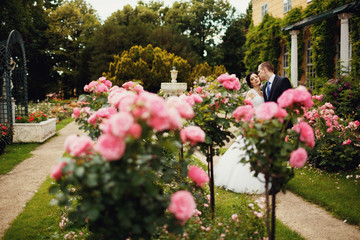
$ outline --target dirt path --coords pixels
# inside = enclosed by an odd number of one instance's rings
[[[36,191],[51,172],[53,166],[57,164],[57,159],[63,155],[64,151],[64,141],[68,135],[76,133],[81,134],[82,132],[78,130],[78,126],[73,122],[72,122],[58,132],[58,136],[52,138],[32,152],[33,156],[25,160],[19,164],[10,172],[4,175],[0,175],[0,238],[2,238],[6,230],[12,222],[23,209],[27,201],[31,199]]]

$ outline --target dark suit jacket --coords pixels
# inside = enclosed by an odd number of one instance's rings
[[[275,75],[275,77],[271,87],[269,99],[268,96],[266,94],[266,90],[268,83],[267,81],[263,88],[263,93],[265,101],[266,102],[272,101],[277,102],[277,100],[286,89],[292,88],[291,84],[288,78],[283,77]]]

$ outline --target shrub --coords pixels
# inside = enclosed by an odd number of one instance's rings
[[[34,111],[28,116],[17,116],[15,122],[18,123],[39,123],[48,119],[48,116],[41,111]]]
[[[314,108],[307,110],[304,115],[305,120],[314,128],[316,137],[316,143],[314,148],[309,153],[309,161],[317,167],[328,171],[353,170],[360,164],[360,147],[358,143],[359,135],[359,121],[348,118],[342,118],[335,114],[334,108],[332,104],[328,102],[322,105],[322,101],[319,101]],[[321,100],[322,96],[314,96],[316,99]]]
[[[4,151],[7,145],[11,143],[12,141],[12,136],[13,132],[12,131],[12,127],[7,124],[0,124],[0,153],[1,155]]]
[[[359,106],[360,98],[360,86],[358,80],[351,76],[341,76],[335,79],[331,79],[324,83],[322,87],[316,92],[323,95],[323,102],[331,102],[334,107],[334,110],[339,117],[346,118],[353,118],[356,120],[360,120],[360,104]]]
[[[144,89],[151,92],[158,92],[160,88],[161,82],[170,82],[171,78],[170,71],[174,65],[178,71],[177,82],[186,82],[190,86],[191,81],[190,77],[191,67],[189,63],[184,59],[157,47],[154,48],[150,43],[147,47],[138,46],[134,46],[127,51],[123,51],[121,55],[114,55],[114,62],[110,63],[109,71],[106,75],[107,78],[117,85],[121,85],[124,83],[133,79],[140,79],[144,84]]]
[[[92,133],[93,139],[97,139],[96,143],[87,135],[79,136],[73,135],[68,137],[65,143],[65,148],[68,155],[60,160],[61,162],[53,171],[52,176],[57,180],[58,184],[51,187],[50,192],[57,194],[55,202],[61,205],[70,205],[73,200],[77,201],[74,214],[80,217],[87,225],[95,239],[124,239],[129,237],[135,239],[149,239],[156,230],[167,224],[169,231],[180,233],[186,220],[193,214],[195,206],[193,196],[200,204],[205,201],[205,191],[196,184],[205,182],[203,176],[190,180],[187,161],[193,153],[195,144],[200,141],[205,141],[205,135],[200,128],[193,127],[191,132],[181,129],[183,120],[193,117],[193,111],[189,103],[176,97],[170,98],[166,101],[155,94],[144,91],[136,82],[123,83],[123,87],[114,86],[104,77],[85,86],[84,90],[97,98],[91,98],[90,104],[82,109],[74,109],[73,115],[77,118],[85,117],[81,124],[94,123],[96,127],[101,126],[101,131],[98,136]],[[192,143],[187,148],[190,152],[183,158],[178,160],[179,147],[188,142]],[[181,199],[176,203],[175,195]],[[186,139],[182,131],[187,132]]]

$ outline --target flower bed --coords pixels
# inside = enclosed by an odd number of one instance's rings
[[[56,131],[56,118],[51,118],[44,121],[43,121],[39,123],[15,123],[13,126],[14,135],[13,138],[13,142],[43,142],[54,135],[55,135]]]

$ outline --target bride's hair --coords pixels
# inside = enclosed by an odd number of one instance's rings
[[[250,78],[252,74],[256,74],[257,76],[257,73],[255,72],[250,72],[246,77],[246,79],[247,83],[250,88],[254,88],[253,87],[250,81]]]

